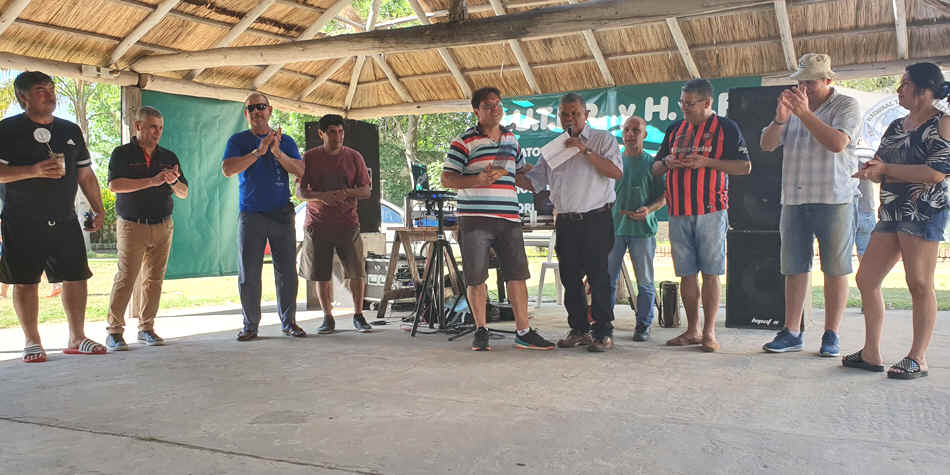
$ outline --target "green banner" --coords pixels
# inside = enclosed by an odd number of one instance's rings
[[[588,125],[593,128],[611,132],[622,147],[621,131],[624,120],[633,115],[641,116],[647,121],[647,135],[644,150],[654,156],[661,144],[666,128],[676,120],[682,118],[682,112],[678,104],[683,81],[657,84],[613,87],[606,89],[597,89],[578,92],[586,101],[589,112]],[[527,157],[528,164],[536,164],[540,156],[540,148],[563,132],[559,125],[557,110],[562,93],[504,99],[505,113],[502,123],[514,126],[516,135]],[[711,80],[714,90],[713,111],[725,117],[728,106],[728,89],[739,87],[754,87],[762,85],[760,76]],[[519,193],[522,211],[534,209],[530,193]],[[660,218],[666,220],[665,207]]]
[[[247,128],[242,103],[199,98],[148,91],[142,91],[142,104],[157,108],[164,115],[164,130],[160,145],[176,153],[181,163],[181,168],[189,183],[189,196],[184,201],[174,197],[174,214],[175,227],[166,279],[229,275],[238,273],[237,249],[238,181],[236,177],[226,178],[221,171],[221,161],[227,140],[233,134]]]

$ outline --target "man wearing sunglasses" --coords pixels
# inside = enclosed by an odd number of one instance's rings
[[[278,310],[283,332],[288,336],[303,337],[307,334],[295,323],[295,312],[298,283],[295,267],[296,240],[294,222],[294,209],[290,200],[289,173],[300,178],[305,170],[297,145],[291,137],[271,128],[269,124],[272,109],[266,96],[253,92],[245,101],[244,115],[251,129],[233,135],[228,141],[222,163],[222,172],[227,177],[239,175],[240,214],[238,222],[239,290],[244,320],[244,327],[237,337],[238,341],[248,341],[256,338],[261,317],[260,303],[263,259],[266,246],[269,241],[273,261]]]

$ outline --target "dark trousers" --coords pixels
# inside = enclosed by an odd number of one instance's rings
[[[592,331],[594,337],[599,338],[612,335],[614,317],[611,302],[610,280],[608,273],[608,256],[614,242],[614,233],[611,213],[609,209],[577,219],[568,219],[558,216],[556,223],[556,240],[555,249],[558,257],[560,278],[564,287],[564,303],[568,313],[568,321],[572,330],[585,332],[591,330],[591,325],[588,320],[586,293],[582,279],[586,274],[591,290],[591,313],[594,321]]]
[[[244,320],[244,331],[256,332],[261,319],[262,269],[266,244],[269,242],[273,261],[278,313],[284,330],[290,329],[295,322],[296,301],[298,284],[295,262],[296,239],[291,207],[290,221],[267,213],[240,212],[238,224],[239,276],[238,282]]]

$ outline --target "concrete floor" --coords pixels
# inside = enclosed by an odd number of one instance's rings
[[[839,360],[816,357],[821,323],[809,322],[805,352],[781,355],[762,354],[760,347],[772,332],[719,328],[722,352],[707,355],[694,348],[669,348],[661,345],[679,330],[655,328],[650,343],[633,343],[631,311],[618,308],[617,348],[606,355],[579,350],[536,352],[514,350],[510,338],[495,341],[492,353],[471,353],[469,337],[453,344],[440,334],[411,338],[394,323],[367,335],[351,331],[348,317],[338,318],[339,334],[295,340],[281,335],[273,314],[266,315],[262,340],[246,343],[233,341],[241,316],[232,309],[158,318],[157,329],[170,345],[152,348],[134,344],[129,352],[100,356],[69,356],[51,351],[49,363],[34,365],[21,364],[22,335],[17,328],[0,331],[0,443],[0,473],[157,473],[288,473],[503,473],[507,474],[564,473],[820,473],[825,474],[950,473],[950,314],[940,314],[929,354],[931,376],[917,381],[892,381],[879,374],[841,368]],[[897,361],[910,345],[910,312],[889,312],[886,328],[886,360]],[[567,327],[560,308],[552,303],[535,312],[534,326],[551,339],[564,334]],[[863,340],[863,319],[856,309],[849,309],[842,328],[843,351],[857,350]],[[42,330],[48,349],[61,348],[65,341],[64,325],[47,325]],[[300,312],[299,319],[308,332],[319,324],[319,312]],[[87,325],[90,336],[103,341],[104,322]],[[125,336],[134,342],[134,321]]]

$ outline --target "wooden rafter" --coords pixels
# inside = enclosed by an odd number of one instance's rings
[[[448,48],[438,48],[437,50],[447,68],[452,75],[460,89],[464,97],[470,97],[472,94],[472,90],[467,80],[462,72],[454,55]],[[407,0],[413,9],[419,21],[424,25],[430,24],[430,21],[418,0]]]
[[[323,14],[300,35],[296,41],[303,41],[310,40],[316,36],[325,26],[345,8],[351,4],[354,0],[338,0],[333,5],[326,9]],[[254,79],[253,83],[254,89],[259,89],[282,68],[285,63],[272,63]]]
[[[795,70],[797,66],[797,58],[791,29],[786,0],[774,0],[774,4],[777,23],[780,35],[786,66],[788,70]]]
[[[508,39],[508,44],[514,54],[527,83],[534,94],[540,94],[541,92],[528,60],[521,46],[520,40],[516,39]],[[500,0],[489,0],[495,15],[502,16],[506,14],[504,6]]]
[[[407,88],[402,84],[390,66],[382,55],[374,55],[373,59],[387,77],[390,83],[400,97],[405,102],[413,102],[413,99]]]
[[[351,74],[351,78],[344,104],[344,109],[349,110],[355,97],[356,92],[358,88],[361,74],[366,61],[366,55],[359,55],[357,59]],[[372,0],[369,13],[367,18],[366,31],[372,31],[375,27],[378,16],[378,11],[381,0]]]
[[[13,0],[0,15],[0,34],[2,34],[9,26],[13,24],[22,11],[27,7],[31,0]]]
[[[686,40],[679,25],[678,20],[674,17],[665,19],[671,34],[686,68],[692,78],[697,78],[701,77],[698,68],[695,63]]]
[[[323,84],[344,65],[352,59],[348,57],[346,58],[340,58],[318,76],[308,87],[304,89],[298,97],[298,100],[302,100]]]
[[[180,3],[180,0],[164,0],[120,42],[112,52],[110,56],[109,64],[114,66],[131,47],[154,27],[158,25],[172,9]]]
[[[897,49],[899,59],[907,59],[909,56],[908,39],[907,24],[905,0],[892,0],[894,18],[895,22]]]
[[[601,49],[592,30],[588,29],[581,32],[596,63],[604,79],[605,83],[609,86],[614,86],[616,83],[607,64]],[[568,0],[570,4],[575,4],[578,0]]]
[[[274,4],[276,0],[263,0],[251,10],[220,39],[216,42],[214,47],[225,47],[230,45],[234,40],[248,29],[270,6]],[[186,77],[188,79],[193,79],[201,74],[205,68],[200,68],[191,71]]]
[[[526,12],[471,20],[462,25],[443,23],[392,30],[380,30],[277,45],[219,48],[171,55],[151,56],[140,59],[133,64],[133,69],[142,72],[157,72],[208,67],[288,63],[361,55],[394,53],[478,44],[579,32],[594,25],[600,28],[620,27],[655,21],[682,14],[708,13],[758,5],[754,0],[684,0],[662,3],[646,0],[603,0],[575,5],[544,8]]]

